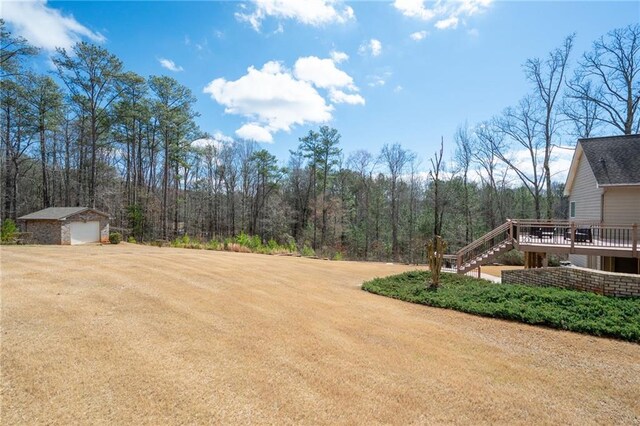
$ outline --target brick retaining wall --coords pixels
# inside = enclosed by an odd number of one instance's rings
[[[537,286],[551,286],[592,292],[609,296],[616,296],[627,297],[631,296],[640,297],[640,275],[608,272],[585,268],[575,267],[549,267],[518,270],[501,271],[502,282],[506,283]]]

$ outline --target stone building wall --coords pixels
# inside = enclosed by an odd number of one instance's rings
[[[609,272],[577,267],[551,267],[547,268],[538,268],[519,270],[502,271],[502,282],[506,283],[537,286],[550,286],[591,292],[608,296],[631,297],[629,296],[640,297],[640,275]]]
[[[22,232],[28,233],[28,236],[23,243],[30,244],[54,244],[58,245],[61,244],[61,223],[57,220],[27,220],[21,222],[20,225]]]

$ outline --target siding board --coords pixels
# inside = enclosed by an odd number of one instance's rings
[[[640,224],[640,187],[628,187],[624,188],[606,188],[604,194],[604,219],[605,223],[618,224],[631,224],[633,223]]]
[[[602,190],[598,188],[596,179],[584,154],[580,159],[573,186],[569,199],[570,202],[575,202],[576,208],[575,220],[590,220],[601,221],[601,198]]]

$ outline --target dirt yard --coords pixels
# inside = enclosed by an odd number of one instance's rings
[[[405,266],[348,262],[123,245],[113,246],[63,247],[4,247],[0,249],[2,278],[1,359],[1,424],[355,424],[461,423],[486,424],[640,424],[640,345],[471,316],[466,314],[415,305],[370,294],[359,290],[363,280],[407,270]]]

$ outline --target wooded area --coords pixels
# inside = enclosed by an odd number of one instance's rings
[[[518,104],[479,124],[462,124],[454,136],[455,154],[450,160],[444,157],[444,139],[432,158],[422,159],[397,143],[388,143],[378,154],[364,150],[344,153],[339,130],[324,125],[299,138],[299,145],[284,162],[251,140],[218,140],[198,129],[195,98],[189,89],[169,76],[151,76],[146,78],[126,70],[119,58],[100,46],[80,41],[70,52],[60,48],[51,58],[56,70],[49,74],[34,73],[30,65],[39,52],[23,39],[13,36],[2,21],[0,121],[1,125],[2,221],[50,206],[91,206],[112,214],[112,227],[141,242],[187,235],[204,240],[222,239],[243,233],[289,245],[308,246],[327,256],[338,252],[351,259],[416,261],[424,258],[425,242],[434,235],[442,235],[453,251],[510,218],[566,218],[567,206],[562,197],[563,183],[553,180],[557,170],[550,169],[555,147],[573,145],[578,137],[639,133],[640,80],[640,26],[633,25],[606,33],[571,67],[573,34],[545,57],[529,59],[524,65],[524,73],[532,88]]]

